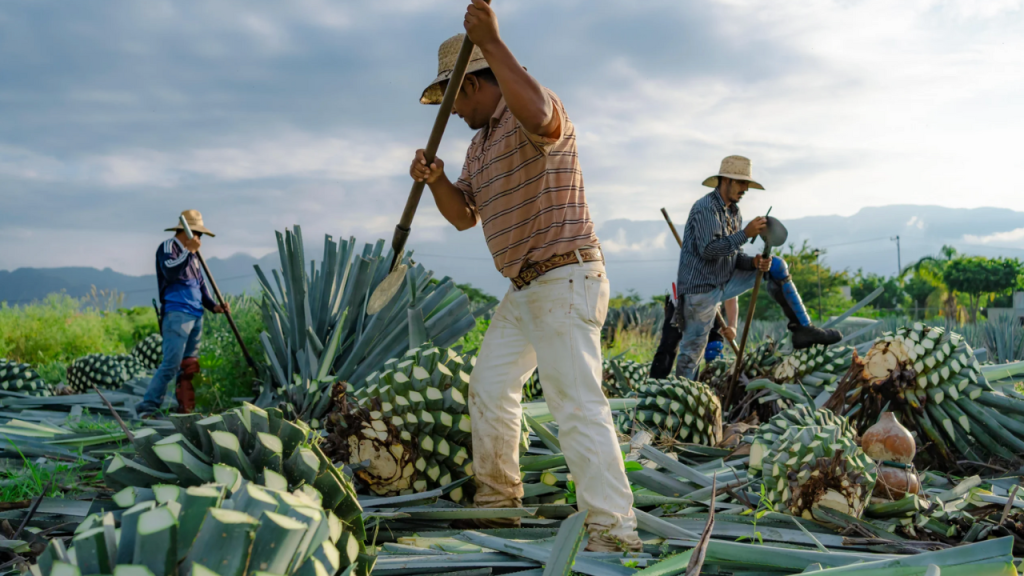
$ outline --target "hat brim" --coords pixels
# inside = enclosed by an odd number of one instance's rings
[[[703,186],[714,188],[718,186],[719,181],[719,177],[726,177],[735,180],[748,182],[749,187],[755,189],[764,190],[763,186],[749,177],[743,175],[733,174],[718,174],[705,179],[702,183]]]
[[[190,229],[194,232],[199,232],[203,234],[212,237],[217,236],[202,225],[196,225],[194,226],[190,225]],[[184,229],[179,223],[176,227],[165,229],[165,231],[181,231]]]
[[[441,103],[444,93],[440,88],[441,83],[449,80],[454,70],[446,70],[441,73],[423,90],[420,100],[421,104],[437,105]],[[467,74],[479,71],[490,67],[486,60],[482,59],[478,59],[468,63],[466,72]]]

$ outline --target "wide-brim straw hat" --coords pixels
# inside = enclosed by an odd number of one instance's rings
[[[215,234],[204,226],[202,216],[200,212],[196,210],[185,210],[180,214],[185,217],[190,229],[194,232],[200,232],[211,237],[215,237]],[[174,227],[173,227],[164,230],[166,231],[180,231],[184,229],[179,220]]]
[[[719,182],[719,177],[725,177],[735,180],[748,182],[750,188],[764,190],[763,186],[751,178],[751,162],[748,158],[736,155],[726,157],[722,160],[719,173],[704,180],[701,184],[708,187],[717,187]]]
[[[466,34],[458,34],[446,40],[440,46],[438,52],[438,75],[423,91],[420,100],[421,104],[440,104],[444,94],[440,87],[440,83],[449,80],[453,72],[456,61]],[[489,68],[489,66],[480,49],[474,45],[466,71],[466,74]]]

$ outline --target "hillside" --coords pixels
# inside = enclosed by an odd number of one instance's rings
[[[805,241],[826,251],[824,258],[835,268],[889,274],[897,272],[896,243],[889,239],[899,234],[903,266],[923,256],[937,253],[941,245],[950,244],[962,252],[981,255],[1024,257],[1024,213],[1000,208],[953,209],[935,206],[895,205],[863,208],[853,216],[815,216],[786,221],[792,244]],[[649,221],[617,219],[598,224],[598,233],[604,246],[613,293],[634,290],[645,296],[666,292],[675,276],[679,250],[659,213]],[[0,271],[0,299],[10,303],[30,301],[50,292],[64,290],[74,296],[85,295],[94,284],[98,289],[116,289],[126,293],[128,305],[147,305],[156,295],[154,276],[129,276],[109,269],[77,268],[20,268],[11,272]],[[416,242],[415,233],[409,246],[416,251],[414,257],[441,277],[447,275],[500,296],[508,289],[508,283],[494,270],[479,227],[460,233],[448,228],[437,241]],[[211,258],[208,262],[223,291],[237,293],[254,288],[253,264],[259,262],[267,269],[276,267],[276,251],[259,260],[241,252],[225,259]],[[688,207],[668,207],[682,233]],[[311,239],[323,233],[307,231]]]

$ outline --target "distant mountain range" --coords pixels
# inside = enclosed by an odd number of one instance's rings
[[[895,205],[863,208],[853,216],[815,216],[786,221],[790,242],[798,245],[804,241],[825,251],[824,259],[834,268],[891,275],[897,272],[897,247],[893,237],[900,236],[900,261],[903,267],[923,256],[937,253],[943,245],[952,245],[962,252],[990,256],[1024,257],[1024,212],[995,208],[957,209],[932,206]],[[605,251],[613,293],[634,290],[644,296],[666,293],[675,277],[679,251],[663,219],[640,221],[620,219],[602,222],[597,228]],[[125,292],[127,306],[147,305],[157,295],[155,276],[128,276],[107,268],[22,268],[12,271],[0,271],[0,302],[26,303],[62,289],[75,298],[88,294],[92,288]],[[416,243],[413,234],[414,257],[439,276],[449,275],[461,283],[470,283],[500,297],[508,288],[508,283],[495,271],[478,226],[467,232],[446,231],[439,239]],[[254,263],[268,271],[277,267],[278,255],[274,252],[260,259],[241,253],[225,259],[211,258],[208,263],[223,293],[256,292]],[[681,233],[687,213],[672,214]]]

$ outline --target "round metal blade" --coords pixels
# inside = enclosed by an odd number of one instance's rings
[[[407,266],[404,264],[398,264],[385,278],[378,286],[371,295],[367,307],[367,313],[371,315],[378,313],[393,299],[401,287],[407,271]]]
[[[762,239],[770,246],[775,247],[782,246],[786,241],[788,237],[788,229],[775,217],[767,216],[767,225],[765,229],[761,234]]]

